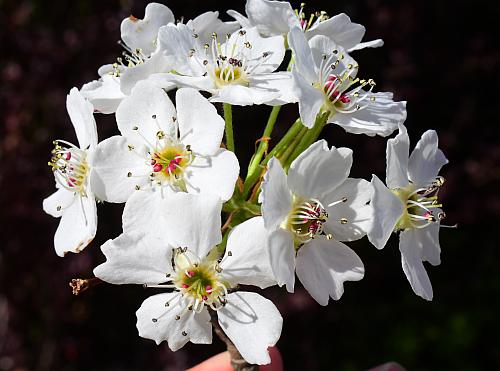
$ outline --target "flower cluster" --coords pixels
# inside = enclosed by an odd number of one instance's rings
[[[99,69],[99,79],[69,91],[67,108],[79,145],[56,139],[49,164],[54,174],[57,191],[42,202],[45,211],[61,220],[53,241],[58,255],[81,252],[94,238],[97,226],[96,202],[124,203],[122,234],[100,246],[107,260],[93,270],[96,277],[111,284],[139,284],[164,291],[146,299],[136,313],[139,335],[160,343],[165,340],[173,351],[188,343],[212,343],[212,324],[222,330],[249,364],[269,364],[268,348],[278,342],[282,326],[282,317],[272,302],[240,285],[264,288],[278,284],[293,293],[296,275],[310,295],[322,306],[342,297],[345,281],[360,281],[364,275],[364,264],[348,243],[366,236],[377,249],[383,248],[393,233],[399,233],[403,271],[416,294],[431,301],[432,287],[423,263],[440,264],[439,228],[445,215],[437,197],[445,179],[437,174],[447,162],[433,130],[426,131],[410,155],[408,134],[404,125],[407,103],[395,101],[391,92],[376,92],[375,80],[359,76],[360,67],[351,54],[362,48],[383,46],[382,40],[362,42],[365,29],[343,13],[329,18],[325,11],[307,15],[304,5],[295,11],[288,2],[265,0],[246,0],[246,16],[232,10],[227,12],[235,21],[220,21],[218,12],[206,12],[187,22],[177,22],[168,6],[152,3],[146,6],[144,20],[130,16],[121,23],[123,56]],[[349,133],[388,136],[397,129],[399,133],[387,142],[386,185],[374,174],[371,181],[349,177],[353,159],[352,149],[335,147],[318,138],[327,123],[339,125]],[[271,105],[272,111],[246,173],[242,174],[234,146],[232,106]],[[272,149],[268,145],[282,104],[298,104],[299,117]],[[114,114],[119,134],[98,142],[95,113]]]

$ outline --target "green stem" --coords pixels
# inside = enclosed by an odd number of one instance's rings
[[[229,103],[224,103],[223,105],[224,111],[225,125],[226,145],[227,149],[233,152],[235,152],[234,140],[233,135],[232,114],[232,107]]]
[[[280,161],[282,165],[286,163],[287,160],[292,154],[296,148],[301,142],[302,141],[304,136],[308,133],[308,129],[304,126],[295,137],[283,153],[276,157],[280,160]]]
[[[315,124],[312,128],[307,130],[301,139],[300,143],[296,146],[291,154],[288,158],[280,160],[286,172],[290,166],[292,162],[316,140],[319,136],[327,121],[329,113],[327,112],[325,113],[319,114],[316,118]]]
[[[252,188],[258,180],[261,174],[263,169],[267,164],[272,157],[278,155],[288,148],[289,143],[293,141],[303,127],[301,120],[298,118],[285,135],[280,141],[273,149],[258,166],[254,172],[248,175],[244,185],[243,196],[246,200],[251,192]]]
[[[281,109],[281,106],[274,106],[270,114],[260,142],[258,147],[249,165],[247,175],[247,179],[257,170],[260,163],[263,155],[267,150],[269,146],[268,140],[269,140],[271,135],[279,113]]]

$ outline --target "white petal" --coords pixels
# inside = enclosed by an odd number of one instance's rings
[[[95,200],[92,194],[88,192],[87,197],[75,196],[74,201],[64,210],[57,230],[55,234],[54,241],[55,249],[58,256],[63,256],[68,252],[72,252],[77,253],[83,250],[93,239],[95,235],[97,226],[97,213]]]
[[[289,72],[282,71],[278,72],[265,74],[259,74],[251,77],[250,80],[252,86],[258,89],[267,90],[274,93],[278,93],[279,96],[275,99],[265,103],[269,105],[284,105],[284,104],[297,102],[298,100],[294,93],[294,82],[292,78],[292,74]]]
[[[254,27],[234,32],[226,43],[222,44],[221,49],[229,54],[233,50],[238,51],[238,58],[245,60],[245,65],[250,69],[251,74],[270,73],[276,70],[281,64],[284,58],[285,52],[285,41],[282,35],[264,38],[259,35],[258,29]],[[263,53],[267,53],[267,57],[263,58]],[[252,47],[247,47],[248,43]]]
[[[307,39],[311,39],[314,35],[321,35],[329,37],[337,44],[346,49],[351,48],[359,44],[365,33],[365,27],[359,24],[351,22],[350,18],[346,14],[342,13],[330,18],[320,23],[306,32]]]
[[[236,292],[228,295],[227,300],[227,305],[217,312],[219,323],[223,330],[234,344],[242,356],[248,363],[261,365],[270,363],[271,359],[268,352],[268,348],[274,346],[277,342],[281,334],[283,320],[278,310],[272,302],[258,294],[250,292]]]
[[[43,210],[48,214],[54,217],[61,217],[64,213],[67,208],[75,202],[76,194],[64,188],[61,188],[45,199],[43,201]]]
[[[439,230],[440,226],[439,223],[432,223],[428,226],[420,230],[419,236],[422,243],[422,254],[423,261],[427,261],[431,264],[435,266],[441,263],[440,255],[441,251],[439,240]]]
[[[120,85],[122,92],[126,95],[130,95],[133,89],[140,80],[145,80],[151,75],[159,73],[165,73],[170,71],[171,67],[167,60],[162,53],[157,52],[144,62],[132,67],[129,67],[124,70],[120,77]],[[166,83],[166,87],[170,88],[170,86]]]
[[[151,192],[145,191],[135,191],[128,200],[125,206],[123,214],[123,229],[124,233],[142,232],[150,236],[163,239],[165,243],[174,246],[187,247],[199,257],[204,257],[210,249],[221,242],[220,230],[221,226],[221,215],[222,202],[218,196],[207,194],[201,196],[188,194],[182,192],[169,194],[163,199],[160,191]]]
[[[274,285],[277,283],[271,268],[267,251],[267,234],[262,217],[254,217],[240,224],[234,228],[228,238],[225,256],[220,265],[223,271],[224,278],[236,284],[252,285],[264,288]]]
[[[397,223],[403,212],[403,205],[399,198],[390,191],[380,180],[377,176],[373,175],[372,180],[373,192],[373,196],[371,201],[371,205],[373,209],[373,222],[371,230],[367,234],[368,238],[373,245],[379,249],[383,248],[390,237]]]
[[[414,149],[409,159],[408,170],[408,175],[417,187],[426,186],[436,178],[442,166],[448,163],[448,161],[441,150],[438,147],[438,140],[437,133],[433,130],[429,130],[424,133]]]
[[[336,57],[330,60],[330,63],[335,62],[338,58],[339,62],[335,70],[336,73],[341,74],[341,71],[345,71],[348,70],[348,64],[355,66],[359,64],[347,53],[345,51],[343,47],[335,42],[332,38],[322,35],[318,35],[311,38],[308,43],[310,47],[314,62],[317,67],[325,64],[325,54],[328,58],[332,56]],[[349,71],[352,78],[356,76],[357,69],[353,71]],[[332,54],[336,50],[338,52],[334,55]],[[348,81],[345,86],[348,87]]]
[[[176,96],[176,102],[179,127],[180,139],[185,145],[189,144],[194,152],[206,155],[214,155],[220,148],[225,126],[224,120],[217,112],[215,107],[195,89],[187,88],[182,88],[177,91]]]
[[[166,136],[174,136],[176,131],[175,119],[176,115],[175,107],[166,93],[161,89],[146,81],[142,81],[136,85],[131,95],[123,100],[116,112],[116,117],[118,128],[123,136],[127,137],[134,145],[139,144],[143,144],[153,148],[157,140],[157,133],[162,130]],[[137,127],[137,131],[133,129]]]
[[[396,137],[388,140],[386,154],[387,159],[386,176],[386,180],[387,186],[391,189],[408,187],[408,169],[409,147],[409,137],[406,129],[404,125],[400,124],[399,127],[399,132]]]
[[[399,246],[401,254],[401,258],[403,270],[415,293],[423,298],[427,300],[432,300],[433,294],[432,286],[422,261],[423,247],[421,237],[421,230],[410,229],[403,231],[400,235],[400,242]]]
[[[289,2],[281,1],[255,0],[247,0],[245,10],[249,20],[252,25],[257,25],[260,33],[267,36],[282,35],[286,34],[292,26],[301,26],[298,17]]]
[[[186,76],[170,73],[164,74],[156,74],[149,78],[150,80],[154,78],[157,80],[163,79],[170,84],[179,87],[193,88],[199,90],[210,92],[216,92],[216,87],[212,79],[208,75],[204,76]]]
[[[159,28],[164,25],[176,22],[172,12],[167,6],[156,3],[151,3],[146,6],[144,20],[138,19],[132,16],[124,19],[121,24],[121,36],[123,40],[132,50],[139,49],[146,55],[150,55],[156,48],[156,41]]]
[[[230,34],[236,31],[240,26],[237,22],[222,22],[218,17],[220,12],[214,11],[209,11],[199,15],[195,19],[187,21],[186,26],[191,29],[198,35],[198,38],[202,44],[211,42],[212,35],[214,32],[221,37],[225,37],[225,35]]]
[[[296,269],[298,277],[306,289],[315,300],[321,305],[327,305],[330,297],[336,300],[340,299],[344,291],[343,283],[346,281],[357,281],[362,279],[364,275],[364,267],[362,262],[354,251],[342,243],[334,240],[328,240],[319,238],[310,241],[302,246],[298,252],[296,262],[297,266]]]
[[[162,341],[166,340],[170,349],[174,351],[178,350],[189,341],[196,344],[210,344],[212,341],[212,327],[210,321],[210,315],[205,308],[199,313],[192,311],[188,311],[177,321],[176,316],[181,314],[186,305],[179,301],[180,295],[178,292],[155,295],[146,299],[136,313],[137,319],[137,329],[141,337],[153,340],[159,345]],[[164,306],[168,302],[170,303],[168,307]]]
[[[287,289],[290,293],[294,293],[295,273],[295,251],[292,233],[280,228],[275,231],[271,232],[268,237],[268,251],[271,267],[278,284],[281,288],[285,283]]]
[[[375,97],[375,101],[370,101],[367,106],[351,113],[347,113],[337,112],[331,116],[328,122],[332,122],[344,128],[347,132],[357,134],[365,134],[369,136],[379,135],[384,137],[389,135],[397,128],[399,124],[404,122],[406,118],[406,101],[396,102],[392,101],[392,93],[381,92],[368,95]]]
[[[337,241],[352,241],[362,238],[371,228],[373,216],[373,211],[371,206],[366,204],[370,201],[372,194],[372,188],[371,183],[363,179],[358,179],[348,178],[346,181],[321,200],[326,208],[328,215],[328,219],[325,225],[325,232],[332,234]],[[346,197],[347,201],[336,203]],[[334,204],[331,206],[327,205]]]
[[[81,149],[86,149],[89,147],[94,147],[97,143],[97,132],[95,120],[93,115],[94,109],[91,103],[81,94],[77,88],[72,88],[67,97],[66,104],[68,113],[75,130],[79,145]]]
[[[314,126],[316,118],[324,102],[324,94],[309,83],[297,71],[295,66],[292,71],[292,74],[294,82],[294,93],[298,100],[300,117],[302,122],[306,127],[311,128]]]
[[[186,180],[188,193],[199,194],[212,194],[220,197],[224,202],[231,198],[234,191],[235,184],[239,174],[239,164],[237,158],[233,152],[224,149],[220,149],[213,156],[202,158],[197,156],[188,168],[187,181]]]
[[[244,16],[240,13],[234,10],[231,9],[226,11],[227,14],[232,17],[243,27],[249,27],[256,26],[251,24],[247,17]]]
[[[271,89],[263,88],[259,88],[250,85],[249,87],[240,85],[227,85],[216,91],[214,95],[210,100],[212,102],[220,102],[243,106],[257,104],[267,104],[281,97],[279,91],[274,91]]]
[[[309,45],[302,30],[298,27],[293,27],[288,35],[288,42],[291,49],[295,57],[295,67],[303,78],[310,84],[317,81],[318,77],[316,73],[315,67],[317,67],[314,62],[311,50]]]
[[[121,102],[125,97],[120,88],[120,82],[119,78],[108,74],[105,74],[98,80],[93,81],[82,86],[81,92],[84,97],[88,99],[93,106],[95,111],[106,114],[114,113]]]
[[[167,245],[161,240],[150,237],[141,233],[123,234],[113,240],[109,240],[102,245],[101,249],[107,260],[94,269],[94,275],[99,278],[107,282],[115,284],[157,284],[162,283],[168,280],[166,274],[172,273],[171,259],[172,253],[172,248]]]
[[[135,190],[136,185],[141,187],[149,182],[149,175],[151,172],[151,167],[146,163],[147,147],[141,146],[137,147],[132,151],[128,149],[129,140],[122,136],[114,136],[99,143],[94,153],[92,161],[92,168],[90,176],[91,187],[96,197],[101,200],[116,203],[121,203],[126,201]]]
[[[384,45],[384,41],[381,39],[377,39],[369,41],[360,43],[351,48],[348,49],[349,54],[350,53],[353,51],[359,50],[367,48],[376,48],[381,47]]]
[[[312,198],[319,198],[344,182],[348,177],[352,163],[352,151],[348,148],[334,148],[328,149],[328,143],[324,140],[319,140],[313,144],[296,158],[292,163],[288,172],[288,186],[293,193],[307,199]]]
[[[201,76],[207,71],[201,62],[206,57],[206,52],[202,44],[193,36],[194,32],[187,26],[183,24],[170,24],[160,28],[158,35],[159,50],[169,61],[175,71],[180,74],[192,76]],[[192,50],[195,50],[195,55],[191,58]]]
[[[261,187],[262,191],[260,199],[262,203],[262,213],[266,229],[272,230],[278,227],[287,217],[291,209],[292,203],[292,199],[290,191],[287,184],[287,177],[281,165],[277,159],[273,157],[268,164],[268,169],[264,176],[264,180]]]

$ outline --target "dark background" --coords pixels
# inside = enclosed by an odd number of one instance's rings
[[[376,79],[379,91],[393,91],[397,99],[409,101],[407,125],[413,146],[424,131],[430,128],[438,130],[441,147],[451,162],[442,171],[447,180],[441,195],[450,224],[458,223],[458,230],[441,230],[442,264],[437,267],[426,266],[434,286],[434,302],[427,302],[414,295],[401,269],[396,237],[380,252],[364,240],[352,244],[366,265],[366,276],[361,282],[347,283],[343,299],[321,308],[298,286],[294,295],[286,295],[284,290],[272,289],[265,292],[278,306],[285,319],[279,347],[283,355],[286,370],[363,370],[392,359],[412,370],[483,370],[500,368],[499,317],[500,283],[498,230],[499,210],[500,146],[497,139],[498,114],[497,69],[499,58],[496,34],[498,18],[489,2],[424,1],[331,1],[309,1],[309,10],[323,9],[332,15],[343,12],[367,28],[366,40],[383,37],[386,47],[355,52],[354,56],[360,64],[360,75]],[[98,66],[114,60],[122,52],[118,45],[120,21],[130,14],[142,17],[146,1],[26,0],[0,1],[0,159],[1,163],[0,182],[0,371],[7,370],[176,370],[188,367],[224,349],[217,338],[212,346],[188,345],[176,353],[137,336],[134,313],[148,293],[140,287],[101,285],[75,298],[67,285],[71,278],[92,276],[92,268],[104,260],[99,248],[104,241],[120,234],[122,205],[99,205],[99,229],[94,242],[81,254],[58,258],[53,249],[53,235],[59,222],[42,212],[41,200],[54,191],[54,180],[47,163],[54,138],[76,140],[65,107],[65,98],[70,89],[96,78]],[[356,158],[351,175],[368,179],[374,174],[385,176],[385,139],[347,134],[332,124],[323,133],[332,145],[353,147]],[[256,106],[234,109],[236,148],[244,169],[271,109]],[[176,17],[192,18],[206,10],[234,8],[243,12],[244,1],[167,1]],[[97,115],[100,139],[116,133],[112,116]],[[290,105],[280,115],[277,134],[296,119],[296,106]]]

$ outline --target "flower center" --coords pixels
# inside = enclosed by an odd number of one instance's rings
[[[439,209],[443,206],[438,202],[438,193],[440,188],[444,182],[444,178],[438,176],[431,185],[425,188],[420,188],[416,189],[412,184],[405,188],[392,189],[391,191],[399,198],[405,207],[402,215],[396,225],[396,230],[401,230],[413,228],[424,228],[432,223],[440,221],[445,218],[445,213]]]
[[[345,59],[345,55],[336,50],[329,54],[324,54],[319,69],[319,81],[312,85],[324,93],[326,102],[323,109],[332,113],[338,112],[345,113],[351,113],[363,109],[376,99],[371,92],[376,84],[372,79],[365,80],[354,77],[359,67],[350,63],[346,64],[342,61]],[[363,88],[367,86],[371,87],[367,92]]]
[[[164,303],[166,308],[172,306],[176,303],[180,303],[182,309],[176,317],[177,320],[188,311],[193,310],[198,313],[202,311],[205,305],[214,310],[218,310],[227,304],[226,297],[231,286],[230,282],[222,277],[222,271],[217,260],[213,260],[206,258],[201,259],[193,254],[186,248],[179,248],[173,249],[172,263],[173,275],[167,274],[168,281],[164,284],[156,285],[152,285],[146,284],[145,287],[168,289],[173,289],[177,294],[172,297],[169,302]],[[153,322],[156,322],[157,318],[153,318]]]
[[[179,141],[174,139],[162,137],[163,141],[157,143],[161,144],[152,151],[150,161],[152,172],[152,177],[163,183],[165,181],[171,184],[181,185],[186,169],[192,162],[194,158],[189,145],[185,146]]]
[[[204,44],[203,49],[198,48],[199,44],[189,51],[188,57],[197,59],[200,64],[204,66],[207,75],[210,76],[217,88],[221,88],[228,85],[233,84],[248,86],[249,82],[248,75],[252,74],[254,70],[267,60],[272,52],[264,52],[259,58],[248,58],[247,49],[252,49],[252,44],[246,40],[246,30],[239,30],[235,37],[226,34],[226,44],[221,43],[217,34],[212,34],[212,44]],[[193,34],[194,38],[197,39],[199,35]]]
[[[294,234],[295,245],[297,249],[302,245],[319,235],[323,234],[323,223],[327,221],[328,215],[325,209],[319,200],[315,199],[305,200],[305,201],[294,196],[294,200],[292,209],[282,228],[289,230]]]
[[[82,196],[86,196],[86,181],[89,169],[86,151],[79,148],[68,142],[60,140],[57,140],[53,142],[54,144],[54,148],[51,152],[52,156],[50,162],[47,163],[51,168],[55,176],[56,181],[64,188],[71,191],[79,193]]]
[[[229,62],[228,66],[221,63],[222,67],[216,67],[214,71],[215,80],[216,86],[220,87],[234,83],[243,82],[244,78],[241,78],[244,76],[244,72],[241,67],[243,63],[239,60],[233,58],[229,58],[229,61],[233,60],[233,64]]]
[[[179,260],[186,260],[186,256],[179,256],[176,262],[177,275],[174,279],[174,283],[179,291],[194,305],[196,311],[205,304],[214,308],[219,308],[226,303],[225,297],[227,294],[227,288],[231,286],[223,278],[220,273],[221,271],[216,261],[212,261],[205,259],[198,262],[194,262],[188,259],[186,262],[179,262]]]

